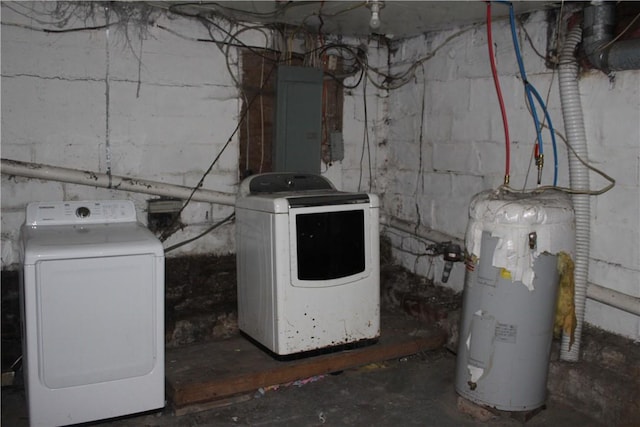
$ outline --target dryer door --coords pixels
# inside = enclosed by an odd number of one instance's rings
[[[40,381],[47,387],[53,389],[90,384],[146,375],[152,371],[157,360],[155,326],[159,322],[156,304],[157,281],[154,255],[138,255],[41,261],[36,264],[36,286],[39,374]]]

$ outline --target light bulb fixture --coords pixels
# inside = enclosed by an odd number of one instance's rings
[[[375,30],[379,28],[381,23],[380,18],[380,11],[384,6],[384,1],[380,0],[368,0],[366,5],[371,11],[371,18],[369,24],[372,29]]]

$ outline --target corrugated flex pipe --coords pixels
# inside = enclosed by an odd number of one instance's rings
[[[570,186],[574,190],[589,191],[589,175],[587,167],[581,163],[577,156],[587,161],[587,145],[583,114],[580,98],[578,79],[578,64],[574,52],[582,37],[582,29],[578,25],[569,32],[560,55],[559,80],[561,106],[568,143],[573,147],[575,154],[569,153]],[[575,215],[576,226],[575,267],[575,296],[576,326],[573,344],[570,344],[571,337],[565,333],[562,337],[560,359],[567,361],[578,361],[581,341],[581,336],[584,320],[589,260],[590,238],[590,196],[586,194],[573,194],[572,198]]]

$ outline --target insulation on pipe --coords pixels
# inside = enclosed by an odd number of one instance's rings
[[[588,168],[576,156],[588,161],[587,145],[583,114],[580,98],[578,79],[578,63],[575,56],[575,50],[582,37],[582,29],[577,25],[569,33],[560,54],[559,83],[561,105],[567,139],[576,154],[569,153],[569,167],[571,188],[579,192],[584,190],[585,194],[573,194],[572,199],[575,215],[576,227],[575,234],[576,238],[575,253],[575,298],[576,326],[573,344],[570,344],[571,338],[567,333],[562,336],[560,359],[567,361],[578,361],[581,342],[581,335],[584,321],[589,261],[590,237],[590,196],[586,193],[590,190]]]

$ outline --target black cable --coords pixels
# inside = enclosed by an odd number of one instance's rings
[[[369,171],[369,191],[373,190],[372,189],[372,179],[371,156],[369,140],[368,123],[367,103],[366,98],[366,79],[363,84],[363,93],[364,115],[364,129],[363,144],[360,161],[360,172],[358,186],[358,191],[362,190],[361,189],[362,179],[362,164],[364,159],[365,149],[366,147],[367,152]]]
[[[192,238],[183,241],[173,245],[165,249],[164,252],[166,253],[192,242],[200,238],[229,221],[235,216],[235,212],[234,212],[222,220],[213,225],[200,234]]]
[[[360,75],[357,81],[354,85],[345,85],[344,80],[345,78],[353,76],[357,71],[353,73],[347,73],[338,75],[325,71],[324,75],[328,76],[337,82],[342,88],[347,89],[354,89],[359,86],[361,82],[364,75],[364,69],[360,68]]]
[[[39,31],[47,33],[65,33],[85,31],[91,31],[105,29],[110,27],[119,25],[121,23],[119,21],[108,24],[96,26],[82,27],[73,28],[67,29],[51,29],[35,27],[23,24],[14,23],[8,22],[2,22],[1,25],[12,26],[16,27],[23,28],[35,31]]]
[[[245,48],[256,54],[256,55],[264,57],[266,60],[267,56],[258,54],[257,51],[261,50],[279,54],[281,52],[275,49],[257,46],[252,46],[244,44],[227,42],[223,41],[214,40],[210,39],[194,38],[193,41],[219,44],[232,47],[241,48]],[[158,25],[158,27],[162,29],[167,30],[166,28]]]
[[[313,2],[308,1],[298,2],[290,1],[278,9],[270,12],[263,13],[259,12],[247,11],[233,8],[214,2],[193,2],[176,4],[170,6],[170,10],[173,10],[181,8],[189,7],[205,9],[210,13],[216,13],[218,10],[205,8],[208,6],[212,6],[240,15],[246,15],[261,18],[271,18],[280,14],[291,7],[302,6],[306,6]],[[179,14],[184,12],[175,12]]]
[[[266,28],[270,28],[267,26],[263,26],[249,27],[240,31],[240,32],[232,33],[210,19],[204,16],[198,15],[197,17],[207,28],[212,39],[212,42],[219,43],[213,38],[213,34],[209,31],[211,30],[205,24],[210,24],[216,27],[220,31],[226,34],[230,39],[235,39],[239,46],[243,47],[247,49],[256,55],[262,57],[266,59],[273,59],[266,56],[259,51],[241,41],[236,35],[241,32],[249,29]],[[261,48],[261,50],[267,50],[262,48]]]
[[[239,118],[236,126],[226,142],[218,154],[211,163],[198,182],[193,188],[189,196],[175,217],[174,220],[167,229],[171,230],[178,220],[181,214],[192,199],[197,190],[202,186],[205,179],[211,171],[223,153],[232,141],[234,136],[238,131],[249,111],[251,106],[260,94],[260,91],[253,96],[253,97],[249,102]],[[262,83],[261,90],[264,86],[265,82],[269,81],[271,75],[276,67],[275,63]],[[170,236],[167,236],[163,233],[160,238],[161,242]]]

